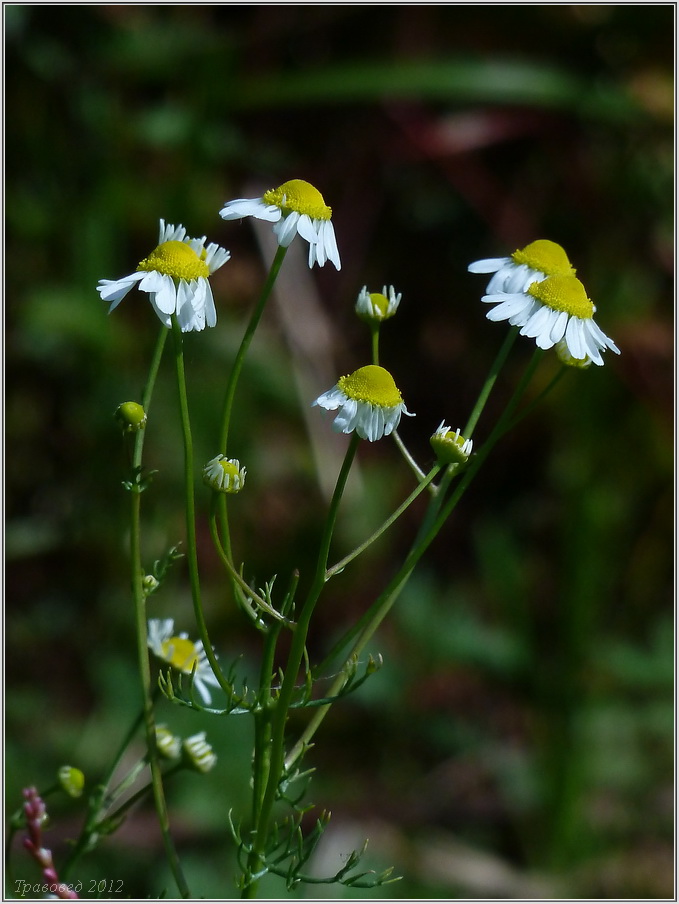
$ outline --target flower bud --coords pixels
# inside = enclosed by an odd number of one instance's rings
[[[128,401],[118,406],[115,413],[115,417],[121,425],[124,432],[135,432],[145,427],[147,419],[144,409],[138,402]]]
[[[60,786],[70,797],[77,798],[81,796],[83,792],[85,779],[82,770],[67,765],[63,765],[58,771],[58,777]]]
[[[443,464],[461,464],[466,462],[471,454],[473,443],[472,439],[465,439],[460,433],[459,429],[454,432],[442,421],[436,431],[431,437],[430,442],[439,462]]]
[[[396,293],[393,286],[384,286],[381,293],[369,293],[365,285],[358,295],[355,307],[356,312],[359,318],[367,322],[380,322],[394,316],[401,300],[401,293]]]
[[[562,338],[554,347],[558,359],[565,365],[581,369],[586,369],[591,365],[592,359],[588,356],[581,358],[576,358],[571,354],[566,341]]]
[[[154,575],[150,574],[146,574],[142,579],[142,587],[145,595],[147,596],[154,592],[160,585],[160,583]]]
[[[220,454],[208,462],[203,469],[204,482],[217,492],[233,494],[239,492],[244,485],[246,474],[246,468],[241,466],[237,459],[229,459],[224,455]]]
[[[207,733],[203,731],[184,740],[183,745],[184,760],[187,766],[201,773],[207,773],[214,767],[217,761],[217,757],[210,746],[205,739]]]
[[[161,756],[170,759],[175,759],[179,757],[181,750],[181,739],[173,734],[165,725],[156,725],[156,746]]]

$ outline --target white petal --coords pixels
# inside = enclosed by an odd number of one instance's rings
[[[151,291],[155,298],[155,303],[160,311],[164,314],[172,314],[176,311],[177,295],[173,278],[165,274],[151,273],[149,277],[154,276],[158,278],[153,284],[154,288],[146,291]],[[142,281],[141,286],[147,281]],[[155,288],[156,284],[159,288]]]
[[[103,301],[112,303],[109,312],[113,310],[131,290],[137,282],[143,278],[144,273],[135,273],[118,280],[99,280],[97,289]]]
[[[177,287],[177,293],[176,316],[181,329],[184,332],[202,329],[201,322],[201,312],[196,297],[196,281],[189,282],[181,278]]]
[[[587,347],[584,339],[581,320],[575,316],[571,316],[567,325],[565,336],[566,344],[571,355],[575,358],[582,359],[587,356]]]
[[[205,301],[204,305],[206,325],[211,328],[216,326],[217,318],[217,314],[213,294],[208,280],[204,280],[205,284]]]
[[[311,243],[316,243],[319,239],[319,234],[315,226],[310,217],[306,214],[301,214],[298,219],[296,228],[300,236],[307,241]]]
[[[565,311],[561,311],[553,321],[550,333],[550,338],[553,344],[555,344],[563,338],[566,328],[569,314]]]
[[[297,233],[297,224],[300,217],[299,213],[295,211],[282,218],[274,225],[273,229],[278,239],[279,246],[286,247],[290,245]]]
[[[471,263],[468,267],[468,271],[474,273],[484,273],[495,272],[505,265],[511,262],[511,258],[505,257],[504,258],[484,259]]]
[[[208,265],[209,273],[212,274],[227,262],[231,256],[230,252],[214,243],[210,243],[206,249],[205,263]]]
[[[550,334],[554,323],[560,313],[544,305],[529,318],[525,326],[520,330],[520,334],[530,338],[534,338],[538,347],[544,349],[550,349],[554,344],[550,337]]]
[[[340,257],[333,225],[331,220],[323,221],[319,229],[319,242],[324,248],[326,258],[335,266],[338,271],[341,269]],[[400,293],[398,299],[400,302]]]
[[[347,400],[346,394],[335,386],[321,395],[312,403],[312,407],[317,405],[327,410],[335,410],[341,407]]]
[[[278,221],[282,215],[280,208],[275,205],[266,205],[260,197],[256,199],[238,199],[228,202],[220,212],[220,216],[226,220],[240,219],[247,216],[250,216],[267,221],[274,222]]]

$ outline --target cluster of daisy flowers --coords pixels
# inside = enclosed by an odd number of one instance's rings
[[[552,241],[539,239],[516,251],[509,257],[479,260],[469,265],[469,271],[475,273],[493,273],[482,302],[496,305],[485,315],[492,321],[508,321],[510,325],[520,327],[520,335],[534,339],[538,348],[547,349],[554,347],[559,357],[564,363],[583,366],[593,363],[600,366],[604,364],[601,352],[607,348],[619,355],[619,350],[613,341],[604,334],[593,318],[596,309],[562,247]]]

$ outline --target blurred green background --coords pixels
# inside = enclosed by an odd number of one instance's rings
[[[48,786],[64,761],[82,768],[92,786],[139,706],[127,569],[123,454],[112,413],[119,402],[140,396],[158,324],[146,300],[133,292],[110,319],[94,288],[98,279],[122,277],[155,246],[160,216],[230,248],[233,258],[212,280],[220,316],[217,329],[185,339],[198,463],[212,457],[225,378],[270,257],[269,230],[219,220],[220,206],[298,177],[314,183],[331,206],[343,267],[309,271],[295,242],[243,376],[231,447],[249,469],[247,491],[232,504],[236,551],[259,581],[312,566],[323,494],[345,442],[309,403],[341,374],[368,362],[368,336],[352,312],[357,291],[393,283],[404,296],[398,316],[382,329],[382,355],[417,417],[402,424],[402,435],[423,465],[432,461],[427,439],[440,422],[463,424],[507,328],[484,319],[484,278],[466,273],[467,264],[546,236],[564,245],[597,306],[597,320],[623,351],[601,367],[568,374],[545,403],[498,447],[370,647],[385,657],[385,667],[326,720],[307,762],[317,768],[309,798],[334,812],[318,871],[333,873],[342,857],[370,835],[368,866],[394,865],[403,878],[377,897],[670,897],[673,893],[673,5],[438,6],[6,6],[6,800],[12,812],[25,785]],[[227,811],[245,814],[251,726],[240,718],[212,719],[163,705],[160,717],[185,735],[205,728],[221,759],[209,777],[187,776],[168,790],[176,835],[195,896],[230,897],[235,866],[225,829]],[[180,437],[171,361],[167,356],[147,437],[147,464],[162,471],[145,498],[145,553],[149,564],[183,536]],[[151,808],[141,808],[83,864],[79,879],[123,879],[126,897],[174,893]],[[417,511],[328,588],[310,642],[319,657],[391,576],[415,533]],[[360,472],[341,518],[336,547],[338,558],[406,496],[413,482],[393,444],[387,441],[360,449]],[[242,654],[242,673],[253,677],[259,643],[233,608],[201,517],[201,563],[212,637],[225,662]],[[186,571],[181,564],[151,603],[151,615],[176,618],[178,629],[193,631]],[[533,350],[519,339],[476,434],[486,436]],[[48,841],[60,856],[80,826],[80,804],[54,801]],[[34,867],[17,847],[15,876],[38,879]],[[537,382],[546,384],[556,364],[546,355]],[[263,894],[285,897],[284,885],[272,880]]]

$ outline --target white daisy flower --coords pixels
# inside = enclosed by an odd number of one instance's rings
[[[220,454],[208,462],[203,469],[203,478],[205,483],[216,491],[231,494],[238,493],[244,485],[246,474],[246,468],[241,466],[237,459],[229,459],[224,455]]]
[[[534,282],[543,280],[549,276],[574,276],[576,271],[572,266],[563,248],[550,240],[539,239],[516,251],[509,257],[478,260],[467,267],[470,273],[493,273],[486,290],[487,294],[524,292]]]
[[[365,285],[359,293],[355,306],[356,313],[362,319],[369,322],[380,322],[394,316],[402,298],[401,293],[396,293],[393,286],[384,286],[381,293],[369,293]]]
[[[347,376],[343,376],[334,387],[320,396],[313,404],[332,411],[340,409],[333,423],[333,427],[337,432],[350,433],[355,430],[359,436],[372,442],[392,433],[399,423],[402,415],[414,416],[407,408],[391,374],[385,369],[376,365],[369,365],[359,369]]]
[[[202,773],[207,773],[217,764],[217,757],[209,743],[206,742],[206,732],[202,731],[184,740],[183,745],[184,758],[191,767]]]
[[[593,319],[595,306],[587,296],[584,286],[574,275],[548,276],[542,281],[532,283],[525,291],[514,293],[500,293],[483,296],[481,301],[497,305],[485,315],[492,321],[506,320],[512,325],[521,327],[520,334],[535,339],[536,345],[543,349],[549,349],[563,340],[570,355],[575,359],[584,359],[588,357],[597,365],[604,365],[601,351],[607,348],[620,355],[619,350],[613,341],[605,335]]]
[[[268,190],[261,198],[233,200],[227,203],[220,212],[220,216],[227,221],[250,216],[273,223],[279,246],[288,247],[297,233],[309,243],[309,268],[317,263],[321,268],[329,259],[339,271],[341,265],[333,226],[331,221],[332,209],[326,205],[320,192],[305,180],[293,179],[274,189]]]
[[[188,238],[184,227],[167,224],[161,218],[158,245],[148,257],[141,261],[133,274],[118,280],[99,280],[97,290],[103,300],[110,303],[109,313],[114,310],[136,284],[141,291],[148,293],[150,302],[162,323],[169,328],[171,324],[171,315],[176,314],[180,326],[183,332],[204,330],[205,326],[212,327],[216,326],[216,309],[208,278],[230,258],[230,252],[213,243],[205,246],[206,238]]]
[[[473,444],[472,439],[466,439],[461,434],[459,428],[454,432],[442,421],[438,428],[430,438],[430,443],[437,456],[438,461],[444,464],[461,464],[467,461],[471,455]]]
[[[192,641],[185,632],[174,634],[174,619],[149,619],[148,624],[147,644],[156,656],[185,675],[191,675],[195,664],[194,685],[206,705],[211,705],[211,694],[207,686],[219,687],[219,683],[206,657],[202,641]]]

